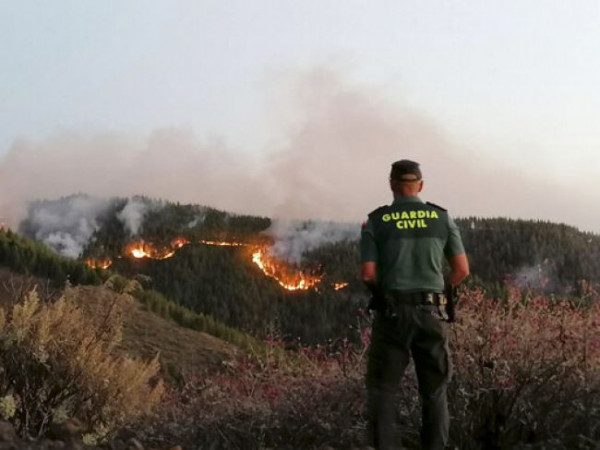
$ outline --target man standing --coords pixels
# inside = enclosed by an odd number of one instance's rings
[[[393,204],[379,208],[370,213],[361,233],[361,277],[375,295],[375,318],[373,323],[367,367],[366,381],[368,398],[369,439],[378,450],[401,448],[394,435],[395,397],[402,376],[412,354],[417,375],[422,409],[421,443],[423,449],[442,449],[448,444],[449,420],[446,389],[451,375],[451,368],[444,309],[446,304],[445,287],[456,287],[469,273],[469,266],[458,228],[445,209],[433,204],[422,202],[418,196],[423,187],[422,174],[418,163],[408,160],[400,160],[391,165],[390,186],[394,196]],[[449,262],[450,273],[444,278],[444,258]]]

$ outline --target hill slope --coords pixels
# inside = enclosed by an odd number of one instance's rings
[[[153,359],[158,353],[162,368],[171,376],[183,373],[199,373],[219,369],[225,361],[231,360],[239,350],[232,344],[207,333],[184,327],[167,318],[162,317],[146,309],[139,301],[132,297],[129,301],[124,303],[122,312],[123,334],[120,350],[128,355],[145,359]],[[15,273],[5,268],[0,268],[0,307],[5,308],[24,297],[32,289],[36,289],[42,301],[52,301],[63,295],[73,299],[85,310],[94,314],[116,303],[116,299],[120,294],[104,286],[80,286],[68,287],[64,290],[53,288],[50,282],[41,278],[27,276]]]
[[[81,258],[113,263],[109,270],[144,280],[145,287],[157,291],[194,311],[261,337],[276,332],[291,340],[300,337],[303,342],[314,343],[336,338],[353,337],[358,311],[368,303],[366,293],[359,279],[358,225],[307,221],[289,225],[266,218],[236,215],[197,205],[185,205],[140,198],[103,200],[101,209],[89,207],[89,202],[98,202],[83,195],[35,203],[21,227],[23,233],[54,245],[57,250],[72,249],[74,242],[81,246]],[[506,296],[505,279],[522,287],[566,296],[582,296],[587,283],[600,283],[600,236],[582,232],[568,225],[543,222],[503,219],[466,218],[458,220],[472,268],[470,283],[482,286],[493,296]],[[315,282],[305,289],[289,290],[254,259],[256,248],[276,258],[271,261],[280,272],[296,277],[306,277]],[[39,218],[49,217],[53,228]],[[103,271],[96,271],[96,277],[104,277]],[[217,241],[230,246],[217,246]],[[82,228],[88,235],[81,235]]]
[[[133,298],[123,306],[123,337],[120,348],[125,354],[145,359],[153,359],[158,353],[161,366],[172,374],[177,374],[182,372],[191,373],[200,373],[220,368],[223,362],[231,360],[235,354],[237,350],[233,345],[209,334],[183,327],[171,320],[163,318],[152,312],[147,310]],[[105,287],[91,286],[78,286],[66,289],[65,295],[75,299],[82,307],[87,309],[102,308],[113,303],[114,297],[121,295]]]

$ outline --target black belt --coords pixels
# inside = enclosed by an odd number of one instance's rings
[[[438,306],[446,304],[446,298],[443,293],[427,292],[413,292],[409,293],[397,291],[390,291],[385,293],[385,299],[387,304],[404,305],[414,306],[429,305]]]

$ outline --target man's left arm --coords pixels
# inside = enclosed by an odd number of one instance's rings
[[[379,310],[383,307],[383,303],[380,291],[377,285],[377,263],[378,255],[373,226],[370,218],[362,227],[360,244],[361,258],[361,278],[371,293],[371,299],[368,306],[368,310]]]
[[[360,248],[361,258],[361,278],[367,286],[375,285],[377,278],[377,267],[376,263],[377,259],[377,247],[375,241],[373,226],[370,218],[366,223],[363,224],[361,232]]]

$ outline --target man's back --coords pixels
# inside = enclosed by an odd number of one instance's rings
[[[363,261],[375,261],[378,269],[377,283],[383,291],[397,290],[407,292],[425,291],[442,293],[444,289],[443,267],[444,259],[464,252],[457,226],[445,210],[439,206],[422,202],[417,196],[409,197],[396,196],[395,200],[391,205],[378,208],[369,215],[369,219],[363,230],[361,242],[361,252]]]

